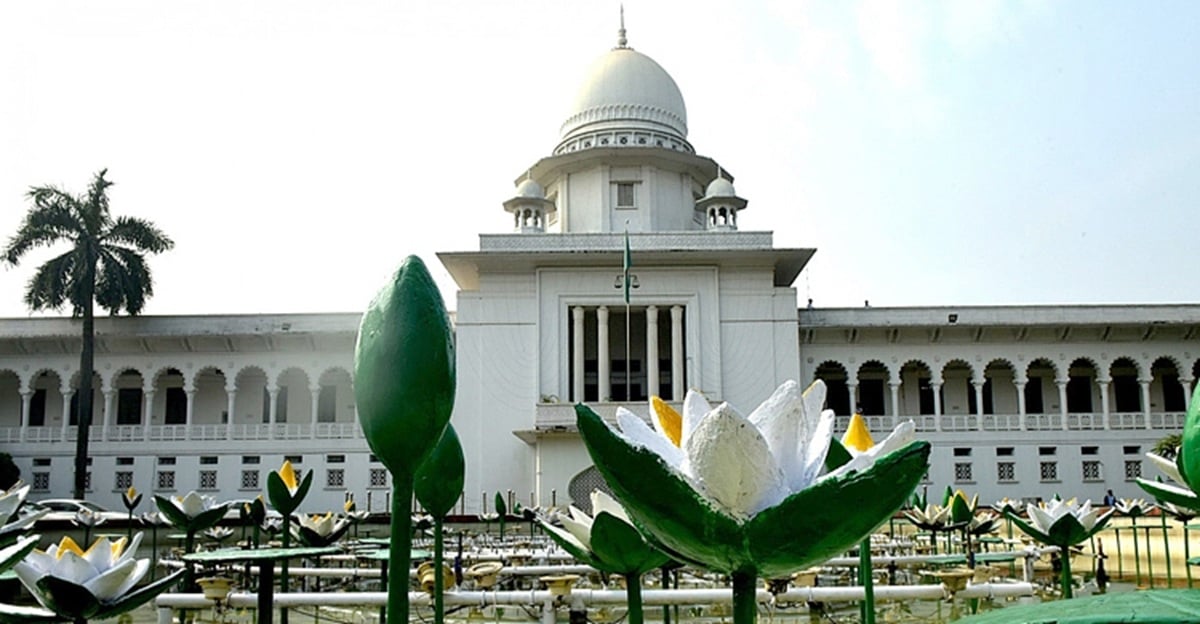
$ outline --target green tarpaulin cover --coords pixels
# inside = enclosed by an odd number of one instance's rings
[[[1124,623],[1157,624],[1200,623],[1200,590],[1153,590],[1116,593],[1037,604],[1003,608],[987,613],[961,619],[958,624],[1109,624]]]

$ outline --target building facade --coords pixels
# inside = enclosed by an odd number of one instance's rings
[[[595,475],[575,428],[572,404],[583,401],[610,417],[620,405],[644,415],[651,394],[679,403],[689,387],[748,412],[785,379],[826,380],[830,406],[843,420],[857,408],[878,435],[910,417],[934,448],[927,484],[979,492],[984,500],[1001,497],[1100,496],[1110,487],[1119,495],[1136,496],[1145,452],[1166,435],[1178,432],[1200,367],[1200,306],[1056,306],[799,309],[793,284],[815,250],[775,248],[772,233],[739,230],[738,214],[749,207],[727,170],[688,143],[686,106],[678,86],[656,62],[628,46],[623,35],[592,67],[549,155],[525,169],[502,208],[513,215],[512,233],[480,235],[479,250],[438,254],[459,287],[455,303],[458,387],[453,419],[467,458],[467,489],[458,512],[479,513],[497,490],[530,504],[562,504]],[[225,499],[252,498],[263,491],[267,474],[286,459],[317,474],[307,510],[335,509],[352,495],[362,508],[387,509],[389,476],[368,450],[356,421],[351,370],[358,314],[110,318],[97,320],[95,414],[91,437],[90,498],[115,508],[127,486],[165,495],[197,490]],[[0,319],[0,450],[11,454],[39,497],[69,495],[74,451],[73,396],[78,380],[79,322],[69,319]]]

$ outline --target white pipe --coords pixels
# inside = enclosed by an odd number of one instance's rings
[[[872,554],[871,558],[873,567],[885,567],[894,562],[899,566],[909,566],[944,559],[947,555],[886,555]],[[1039,548],[1028,548],[1023,550],[997,551],[976,554],[1010,555],[1021,560],[1028,557],[1038,557],[1045,553],[1057,552],[1059,548],[1051,546]],[[836,567],[857,567],[861,561],[856,557],[835,557],[817,565]]]
[[[577,589],[558,600],[547,590],[503,591],[458,591],[444,593],[444,603],[448,606],[471,605],[477,606],[524,605],[579,603],[587,605],[610,604],[626,604],[627,596],[624,590],[599,590]],[[387,592],[321,593],[275,593],[275,604],[280,607],[331,606],[386,606]],[[762,603],[781,602],[850,602],[864,600],[863,587],[847,587],[794,588],[775,596],[760,588],[757,593],[757,600]],[[643,590],[643,605],[658,605],[727,604],[732,602],[732,590],[718,589]],[[930,585],[890,586],[875,586],[876,600],[944,599],[949,595],[942,584]],[[959,598],[979,598],[1029,596],[1033,594],[1033,585],[1029,583],[981,583],[970,585],[955,595]],[[213,607],[214,602],[198,594],[172,594],[158,595],[156,605],[161,609],[192,609]],[[226,605],[236,608],[253,608],[257,606],[257,593],[236,592],[229,595]],[[410,605],[430,606],[432,596],[422,592],[410,592]]]
[[[319,568],[305,567],[289,567],[289,575],[297,577],[338,578],[381,578],[381,569],[376,567]],[[508,566],[501,568],[500,575],[515,576],[535,576],[565,574],[577,574],[584,575],[597,572],[594,568],[584,565],[541,565],[537,566]],[[224,574],[228,576],[238,575],[245,571],[245,565],[238,565],[228,568]],[[184,563],[174,560],[161,561],[163,567],[174,568],[182,568]],[[256,576],[259,572],[259,566],[250,566],[250,573]],[[410,577],[416,578],[416,568],[411,568]],[[281,573],[281,567],[275,566],[276,574]]]

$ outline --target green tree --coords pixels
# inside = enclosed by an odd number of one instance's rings
[[[74,196],[53,186],[32,187],[26,194],[32,204],[20,227],[8,242],[3,252],[3,261],[15,266],[27,252],[40,247],[66,244],[68,250],[38,267],[28,283],[24,299],[31,310],[59,309],[65,305],[71,305],[73,317],[82,318],[82,344],[79,373],[77,418],[78,432],[75,458],[74,497],[83,498],[86,480],[89,434],[93,408],[94,342],[94,306],[98,305],[113,315],[126,311],[131,315],[138,314],[153,291],[152,281],[145,254],[163,252],[173,247],[173,241],[149,221],[131,217],[111,217],[107,190],[113,183],[104,178],[108,170],[100,170],[84,195]]]

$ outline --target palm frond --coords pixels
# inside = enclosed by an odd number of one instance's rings
[[[78,236],[80,229],[69,208],[63,204],[51,203],[40,206],[36,206],[27,213],[24,220],[18,230],[9,240],[3,252],[3,260],[10,265],[16,265],[26,252],[38,247],[49,246],[61,241],[74,241]]]
[[[80,198],[79,205],[81,209],[81,217],[90,232],[97,238],[101,237],[111,223],[107,190],[114,183],[104,178],[108,169],[103,169],[95,175],[86,195]]]
[[[141,252],[159,253],[173,248],[174,242],[151,222],[139,218],[122,216],[115,219],[103,237],[101,242],[107,245],[113,244],[130,246]]]
[[[97,276],[95,298],[98,305],[112,314],[118,313],[123,309],[132,315],[140,314],[147,298],[153,294],[152,279],[144,257],[139,252],[124,247],[106,246],[101,249],[97,267]]]
[[[73,249],[42,264],[37,269],[29,281],[25,295],[25,303],[33,310],[59,309],[68,301],[73,300],[71,296],[75,290],[76,274],[79,268],[77,251]]]

